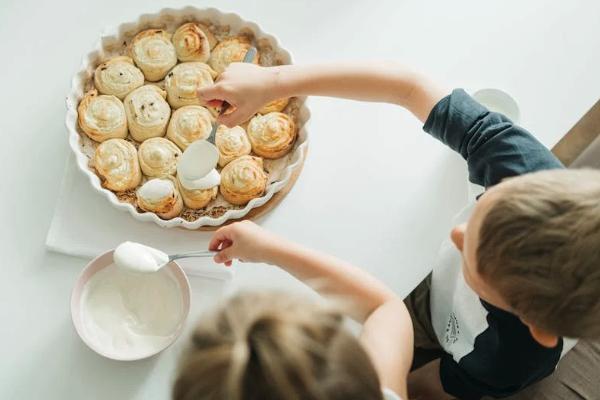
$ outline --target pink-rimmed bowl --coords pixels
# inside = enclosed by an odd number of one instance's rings
[[[92,276],[101,270],[113,264],[113,249],[98,256],[87,264],[76,281],[73,289],[70,302],[72,321],[76,331],[84,343],[95,352],[109,359],[120,361],[130,361],[139,360],[151,357],[163,351],[175,342],[182,332],[190,310],[190,305],[191,291],[188,279],[182,268],[175,262],[171,262],[164,268],[168,268],[177,282],[181,293],[183,305],[183,311],[181,320],[171,338],[163,347],[149,353],[132,356],[121,356],[106,353],[88,338],[87,334],[82,322],[82,314],[81,301],[85,286]]]

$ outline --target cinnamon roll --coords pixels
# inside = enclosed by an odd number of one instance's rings
[[[216,45],[216,40],[208,28],[200,24],[191,22],[182,25],[175,31],[172,38],[172,42],[175,48],[178,59],[183,62],[190,61],[195,61],[206,62],[210,56],[210,50]]]
[[[149,138],[155,137],[164,136],[171,112],[170,105],[165,101],[166,93],[158,87],[153,85],[145,85],[136,89],[127,95],[124,101],[125,109],[130,133],[134,140],[141,142]]]
[[[260,114],[267,114],[271,112],[280,112],[284,110],[288,104],[289,102],[289,98],[285,98],[281,99],[278,99],[264,105],[258,112]]]
[[[115,138],[125,138],[127,135],[127,121],[123,103],[116,97],[112,95],[98,95],[97,90],[93,89],[85,94],[78,107],[78,122],[80,127],[87,136],[98,142],[102,142],[108,139]]]
[[[248,134],[254,153],[260,156],[271,159],[279,158],[288,153],[292,147],[297,135],[296,127],[292,118],[287,115],[280,112],[273,112],[263,115],[258,115],[251,119],[248,125]]]
[[[251,150],[251,145],[245,131],[242,127],[238,126],[231,128],[229,128],[223,125],[220,125],[217,130],[215,140],[215,144],[219,153],[219,160],[218,162],[219,166],[223,167],[233,160],[239,157],[250,154]]]
[[[167,130],[167,138],[177,144],[181,150],[185,150],[191,143],[197,140],[208,138],[212,128],[213,117],[207,109],[201,106],[192,105],[182,107],[174,111]]]
[[[213,85],[213,80],[217,75],[215,71],[210,68],[207,64],[200,62],[186,62],[175,66],[167,75],[165,79],[165,87],[167,94],[167,99],[172,108],[178,108],[187,105],[201,105],[203,104],[197,94],[197,90],[202,87]]]
[[[111,59],[99,65],[96,69],[94,75],[94,83],[97,90],[102,94],[113,95],[123,100],[128,93],[144,84],[144,76],[141,70],[136,67],[130,57],[120,56]]]
[[[266,188],[267,180],[267,176],[263,169],[263,162],[261,158],[249,156],[243,156],[232,161],[224,167],[221,173],[221,181],[220,190],[225,200],[234,205],[244,205],[254,198],[262,196]]]
[[[138,207],[145,211],[155,213],[160,217],[164,219],[170,219],[179,215],[183,208],[183,202],[180,194],[176,186],[176,181],[171,177],[166,177],[162,178],[154,178],[144,183],[136,192],[137,202]]]
[[[133,144],[123,139],[110,139],[103,142],[96,148],[93,159],[93,166],[102,181],[102,186],[108,189],[119,192],[129,190],[138,186],[141,180],[141,173],[136,149]]]
[[[158,81],[164,78],[167,73],[177,62],[177,58],[175,48],[171,41],[171,34],[162,29],[150,29],[139,32],[133,39],[130,48],[130,53],[135,63],[142,71],[147,81]]]
[[[171,175],[175,175],[178,160],[182,153],[180,149],[171,141],[161,137],[157,137],[146,140],[139,146],[138,151],[139,161],[142,172],[147,176],[152,177],[161,177]]]
[[[213,200],[217,197],[218,191],[218,185],[209,188],[193,189],[189,189],[185,187],[182,183],[180,179],[178,179],[178,186],[184,202],[185,206],[192,209],[200,209],[205,207]]]
[[[220,75],[227,67],[230,63],[243,61],[245,54],[252,45],[251,40],[245,36],[238,36],[225,39],[216,45],[211,54],[209,61],[209,65]],[[255,64],[259,64],[259,54],[257,52],[252,62]]]

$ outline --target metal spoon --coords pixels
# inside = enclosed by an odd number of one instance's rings
[[[163,267],[174,260],[188,258],[202,258],[213,257],[219,252],[213,251],[204,250],[198,251],[176,254],[170,255],[168,257],[168,261],[164,264],[158,267],[157,270]]]

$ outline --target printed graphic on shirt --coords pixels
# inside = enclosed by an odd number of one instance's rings
[[[460,329],[458,321],[454,312],[451,312],[449,318],[446,330],[445,339],[445,344],[451,345],[457,342],[460,333]]]

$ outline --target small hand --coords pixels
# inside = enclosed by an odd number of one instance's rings
[[[248,262],[269,262],[271,253],[283,240],[250,221],[242,221],[223,227],[216,231],[209,245],[209,250],[219,252],[214,257],[215,263],[223,263],[227,266],[231,265],[233,260],[237,259]]]
[[[264,105],[273,100],[273,91],[277,81],[277,73],[275,68],[263,67],[248,63],[232,63],[219,77],[214,85],[198,89],[198,96],[205,102],[212,106],[218,106],[223,100],[231,105],[229,111],[218,117],[218,122],[231,127],[238,125],[246,121]]]

